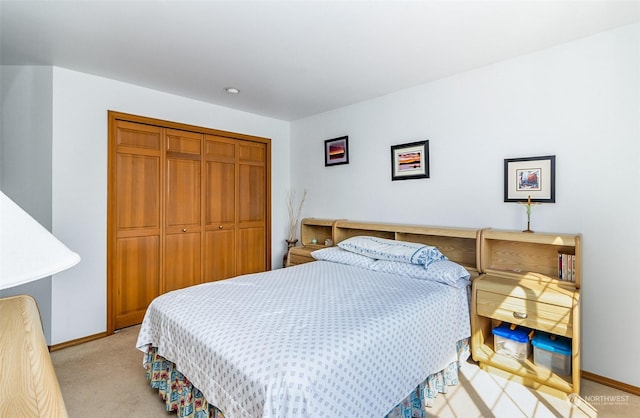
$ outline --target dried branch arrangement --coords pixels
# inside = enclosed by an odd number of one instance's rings
[[[296,236],[298,230],[298,226],[300,219],[301,211],[303,207],[307,193],[306,188],[303,192],[302,197],[296,209],[296,194],[295,190],[289,190],[288,201],[289,227],[289,240],[292,241],[297,239]]]

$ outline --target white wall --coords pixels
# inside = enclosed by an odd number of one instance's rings
[[[19,66],[10,66],[2,65],[0,69],[0,189],[44,227],[51,231],[52,220],[51,205],[52,194],[51,171],[51,157],[52,101],[51,96],[52,72],[51,67]],[[44,334],[48,344],[51,338],[51,278],[47,277],[40,280],[0,291],[0,298],[13,295],[28,294],[35,298],[41,316]]]
[[[640,253],[640,187],[640,23],[539,52],[292,123],[292,187],[309,190],[304,216],[455,226],[486,227],[520,230],[527,226],[524,207],[503,201],[503,159],[556,154],[556,203],[534,206],[532,213],[532,230],[582,233],[584,242],[582,310],[583,370],[640,387],[640,366],[631,357],[640,340],[636,325],[640,317],[640,282],[632,271]],[[430,179],[390,181],[390,145],[430,139]],[[323,140],[349,134],[349,165],[324,167]]]
[[[58,343],[106,331],[106,241],[107,175],[107,111],[111,110],[217,129],[271,138],[272,142],[272,267],[280,267],[284,250],[283,242],[286,237],[286,191],[289,185],[290,123],[259,116],[102,78],[54,67],[53,74],[53,233],[81,256],[82,260],[76,267],[54,276],[52,295],[52,344]]]

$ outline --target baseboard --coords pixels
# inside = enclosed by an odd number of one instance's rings
[[[581,371],[581,377],[610,387],[630,393],[637,396],[640,396],[640,387],[635,386],[631,385],[608,378],[592,373],[582,370]]]
[[[50,352],[70,347],[98,339],[103,338],[109,335],[107,332],[102,332],[97,334],[92,335],[69,341],[54,345],[48,347]]]

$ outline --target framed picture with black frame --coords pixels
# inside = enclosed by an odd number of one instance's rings
[[[504,202],[524,202],[555,203],[555,174],[556,158],[554,154],[549,156],[543,156],[519,158],[510,158],[504,160]]]
[[[415,142],[396,145],[391,146],[391,173],[392,181],[403,180],[429,178],[429,140]]]
[[[349,163],[348,136],[344,136],[336,138],[327,140],[324,141],[325,145],[324,153],[325,155],[325,166],[331,166]]]

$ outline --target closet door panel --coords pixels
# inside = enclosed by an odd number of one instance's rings
[[[246,141],[238,141],[239,155],[238,165],[239,189],[238,197],[239,199],[238,218],[239,222],[257,222],[264,223],[266,220],[266,168],[265,164],[266,152],[266,148],[265,144]]]
[[[149,304],[159,293],[160,255],[160,236],[142,236],[121,239],[117,240],[115,256],[114,281],[115,315],[115,325],[117,329],[141,322]]]
[[[232,228],[236,221],[236,166],[237,148],[236,141],[228,138],[210,135],[205,135],[205,149],[204,154],[206,170],[204,198],[206,199],[205,206],[205,225],[217,228],[221,225]]]
[[[233,163],[206,161],[206,192],[204,198],[206,199],[205,210],[206,217],[204,225],[217,227],[221,225],[235,223],[235,166]]]
[[[205,135],[205,186],[204,190],[205,208],[205,230],[206,228],[204,259],[204,281],[222,280],[237,275],[236,266],[237,257],[235,248],[237,240],[236,231],[236,217],[237,203],[236,199],[237,181],[236,165],[237,151],[236,141],[225,137],[210,135]]]
[[[262,227],[247,227],[238,230],[239,242],[237,248],[237,275],[266,271],[265,238],[265,229]]]
[[[192,132],[168,129],[165,133],[167,147],[166,156],[165,186],[164,277],[162,293],[201,283],[202,214],[202,186],[201,177],[202,173],[201,160],[203,135]]]
[[[200,231],[201,225],[201,159],[202,135],[192,132],[166,129],[167,150],[166,155],[166,186],[165,203],[166,233],[171,233],[186,229],[190,232]]]
[[[239,141],[238,184],[238,198],[239,202],[237,213],[238,218],[237,233],[238,274],[252,273],[266,270],[268,264],[266,259],[267,221],[266,215],[267,211],[266,204],[267,200],[266,171],[266,144],[247,141]]]
[[[205,255],[204,265],[205,273],[203,279],[204,282],[211,281],[222,280],[236,276],[235,232],[234,229],[211,230],[206,232],[205,245]]]
[[[239,199],[238,218],[239,222],[265,222],[265,177],[264,168],[259,166],[245,165],[240,165],[239,170]]]
[[[148,305],[160,293],[161,255],[162,242],[161,237],[162,215],[161,207],[162,191],[161,157],[162,131],[159,127],[123,121],[115,121],[113,127],[114,139],[109,143],[110,161],[109,215],[108,220],[110,241],[108,245],[109,281],[108,297],[112,314],[110,318],[116,329],[140,323]]]
[[[212,135],[205,135],[205,157],[207,160],[218,161],[235,162],[237,154],[237,140],[225,137]]]
[[[167,147],[167,152],[168,154],[172,153],[179,154],[184,158],[188,158],[192,156],[198,160],[201,154],[202,144],[202,135],[197,133],[185,131],[166,129]]]
[[[239,153],[239,162],[244,164],[247,163],[253,164],[260,165],[264,166],[266,159],[266,145],[263,143],[248,141],[238,141]]]
[[[154,126],[120,120],[116,122],[115,140],[115,144],[118,148],[129,147],[140,150],[152,150],[159,151],[161,144],[161,128]]]
[[[116,170],[118,174],[115,185],[117,198],[116,211],[116,227],[119,232],[135,229],[160,229],[160,160],[159,156],[153,156],[119,153],[116,157]]]
[[[235,165],[231,163],[206,161],[205,195],[205,228],[206,232],[204,258],[204,263],[205,274],[202,280],[207,281],[219,280],[236,276],[235,237]]]
[[[165,211],[167,232],[170,233],[186,228],[190,230],[196,229],[199,230],[201,225],[201,221],[200,217],[201,211],[200,201],[201,203],[200,161],[183,160],[176,158],[167,159],[167,191],[165,201]]]
[[[165,257],[164,286],[162,293],[202,283],[201,282],[200,266],[201,262],[201,248],[200,233],[177,233],[165,235]]]

